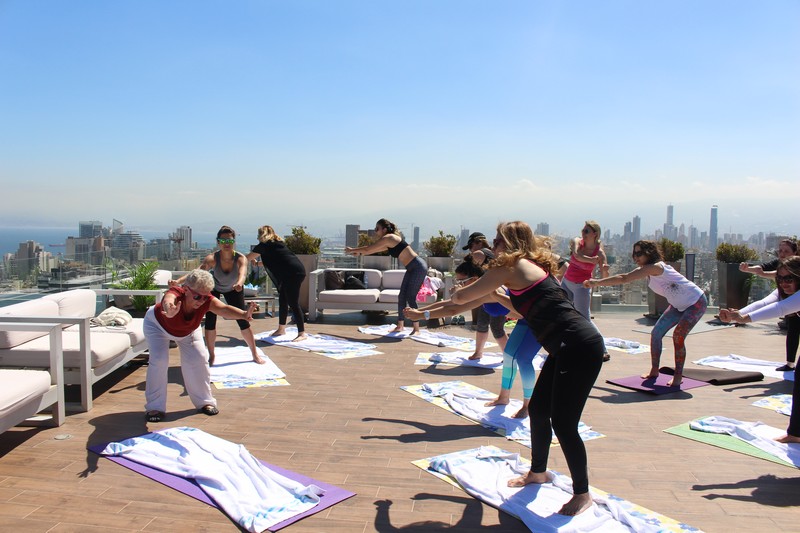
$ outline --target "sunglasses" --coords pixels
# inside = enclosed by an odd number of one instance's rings
[[[193,300],[196,301],[204,301],[210,298],[211,294],[200,294],[193,290],[191,287],[185,286],[185,287],[192,295]]]
[[[459,286],[460,286],[474,279],[475,279],[474,275],[473,277],[466,278],[454,281],[454,285]]]
[[[639,250],[637,251],[633,251],[632,253],[632,257],[637,257],[641,256],[646,255],[644,251]]]
[[[217,241],[220,244],[226,245],[235,244],[236,240],[232,238],[218,238]]]
[[[493,246],[495,247],[501,244],[503,244],[503,240],[498,238],[494,238],[493,241]]]
[[[796,281],[795,277],[790,275],[788,276],[784,276],[776,275],[775,277],[776,283],[780,284],[783,283],[791,283]]]
[[[581,234],[582,232],[585,236],[588,233],[590,233],[595,230],[593,230],[588,228],[584,228],[581,230]]]

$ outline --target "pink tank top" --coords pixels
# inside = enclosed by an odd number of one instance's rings
[[[594,270],[597,265],[594,263],[587,263],[579,261],[576,259],[574,254],[572,254],[570,260],[568,268],[564,276],[569,281],[575,283],[582,283],[587,280],[590,279]],[[596,257],[600,249],[598,244],[591,255],[583,254],[592,257]],[[579,246],[583,247],[584,243],[582,239]]]

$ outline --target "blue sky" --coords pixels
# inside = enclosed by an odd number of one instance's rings
[[[185,223],[203,231],[228,224],[247,234],[263,223],[282,229],[301,223],[319,235],[333,235],[347,223],[370,225],[383,216],[403,226],[420,225],[423,237],[441,228],[453,233],[463,226],[490,232],[498,220],[548,221],[553,231],[577,232],[588,217],[619,233],[625,221],[639,214],[645,232],[664,224],[667,203],[675,204],[675,220],[707,231],[711,204],[719,205],[720,231],[799,233],[794,218],[800,198],[800,2],[724,0],[420,1],[48,1],[0,0],[0,184],[0,225],[76,226],[78,219],[121,220],[131,227],[172,229]]]

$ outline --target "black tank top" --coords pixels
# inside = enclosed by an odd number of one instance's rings
[[[575,341],[582,342],[599,336],[593,325],[577,311],[564,290],[558,282],[551,274],[539,282],[520,291],[509,291],[509,295],[514,308],[525,318],[534,334],[550,354],[557,352],[563,344],[570,344]]]
[[[391,257],[398,258],[402,251],[406,249],[409,246],[407,242],[401,239],[401,240],[397,245],[393,247],[388,249],[388,252]]]

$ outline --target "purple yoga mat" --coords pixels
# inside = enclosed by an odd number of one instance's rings
[[[304,485],[313,484],[323,489],[325,493],[315,507],[270,527],[270,531],[277,531],[301,519],[319,512],[355,495],[354,493],[338,487],[259,460],[264,465],[276,472]],[[201,489],[193,480],[179,477],[130,460],[124,457],[112,456],[102,456],[131,470],[209,505],[214,507],[218,507]],[[90,451],[99,454],[108,444],[101,444],[88,447]]]
[[[607,380],[607,383],[634,390],[658,395],[677,392],[680,390],[686,390],[709,385],[708,383],[683,377],[679,387],[671,387],[667,386],[667,382],[672,379],[671,375],[660,373],[657,379],[644,379],[637,375],[628,377]]]

